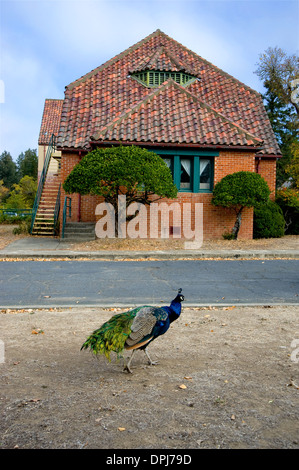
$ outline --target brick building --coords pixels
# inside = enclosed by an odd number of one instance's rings
[[[45,127],[51,106],[60,111],[52,119],[58,121],[56,148],[60,153],[60,168],[58,178],[61,183],[85,154],[95,148],[121,144],[141,146],[159,154],[172,171],[174,181],[178,188],[177,202],[203,203],[203,222],[204,238],[220,238],[224,232],[231,229],[234,223],[234,213],[211,205],[212,192],[215,184],[227,174],[243,170],[257,172],[265,178],[274,198],[276,173],[276,161],[281,154],[263,104],[260,94],[199,56],[162,32],[158,30],[152,34],[66,87],[64,100],[46,100],[41,131],[48,132]],[[95,207],[102,199],[96,196],[83,196],[73,193],[71,220],[96,222]],[[253,224],[253,209],[245,209],[239,238],[252,238]],[[65,194],[62,188],[60,195],[60,203],[63,208]],[[60,215],[62,223],[62,209]]]

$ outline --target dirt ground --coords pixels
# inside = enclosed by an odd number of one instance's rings
[[[133,359],[133,375],[122,372],[122,361],[108,363],[104,357],[96,358],[86,351],[80,352],[81,344],[92,331],[121,309],[60,309],[0,310],[0,448],[61,449],[89,448],[108,449],[184,449],[249,448],[254,449],[299,448],[299,338],[298,319],[299,307],[266,307],[241,307],[184,309],[180,319],[172,325],[166,335],[156,340],[149,348],[153,360],[159,360],[158,366],[148,366],[144,353],[138,352]],[[162,250],[182,248],[180,240],[98,240],[91,242],[71,245],[71,249],[84,251],[108,249]],[[299,236],[288,236],[279,239],[259,240],[206,240],[202,249],[298,249]],[[0,230],[0,249],[25,235],[12,235],[12,225],[1,225]]]
[[[152,239],[95,239],[97,240],[80,243],[71,243],[69,249],[66,245],[66,249],[77,251],[119,250],[153,251],[162,250],[182,250],[184,247],[184,239],[164,239],[160,240]],[[211,250],[215,249],[220,250],[244,250],[253,249],[260,250],[273,249],[284,250],[299,249],[299,235],[288,235],[281,238],[246,240],[225,240],[221,239],[205,240],[201,249]],[[14,235],[12,232],[15,225],[0,225],[0,250],[14,241],[26,237],[30,237],[30,235],[20,234],[22,235]]]
[[[19,225],[9,224],[0,224],[0,250],[11,243],[18,240],[19,239],[24,238],[30,236],[25,234],[21,234],[17,235],[13,234],[13,229]]]
[[[63,449],[85,448],[112,449],[247,449],[299,448],[299,336],[298,321],[299,307],[241,307],[184,309],[181,316],[164,336],[157,339],[149,348],[152,359],[160,362],[155,366],[148,366],[143,352],[137,352],[132,363],[133,374],[122,372],[122,361],[108,363],[104,357],[97,358],[87,351],[80,351],[81,344],[93,330],[121,309],[96,309],[0,310],[0,336],[2,349],[0,406],[1,410],[0,433],[0,448]]]

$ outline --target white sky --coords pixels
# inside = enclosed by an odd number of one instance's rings
[[[262,92],[262,84],[254,73],[259,55],[269,47],[280,47],[290,54],[299,53],[299,0],[108,0],[0,0],[0,154],[6,149],[15,160],[22,151],[36,148],[45,98],[63,98],[65,86],[152,33],[158,28],[193,51],[256,90]]]

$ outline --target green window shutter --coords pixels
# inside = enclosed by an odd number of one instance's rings
[[[198,156],[194,156],[193,169],[193,192],[198,192],[199,186],[200,173],[199,170],[199,158]]]
[[[177,155],[174,156],[173,171],[174,183],[177,187],[179,191],[180,189],[180,174],[181,168],[180,157]]]

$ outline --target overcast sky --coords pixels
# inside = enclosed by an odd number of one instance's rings
[[[299,0],[132,0],[0,0],[0,155],[4,150],[9,151],[15,161],[22,151],[36,148],[45,98],[63,99],[65,86],[129,47],[158,29],[164,32],[201,56],[256,90],[262,92],[262,84],[254,73],[259,55],[269,47],[280,47],[290,54],[299,53]]]

